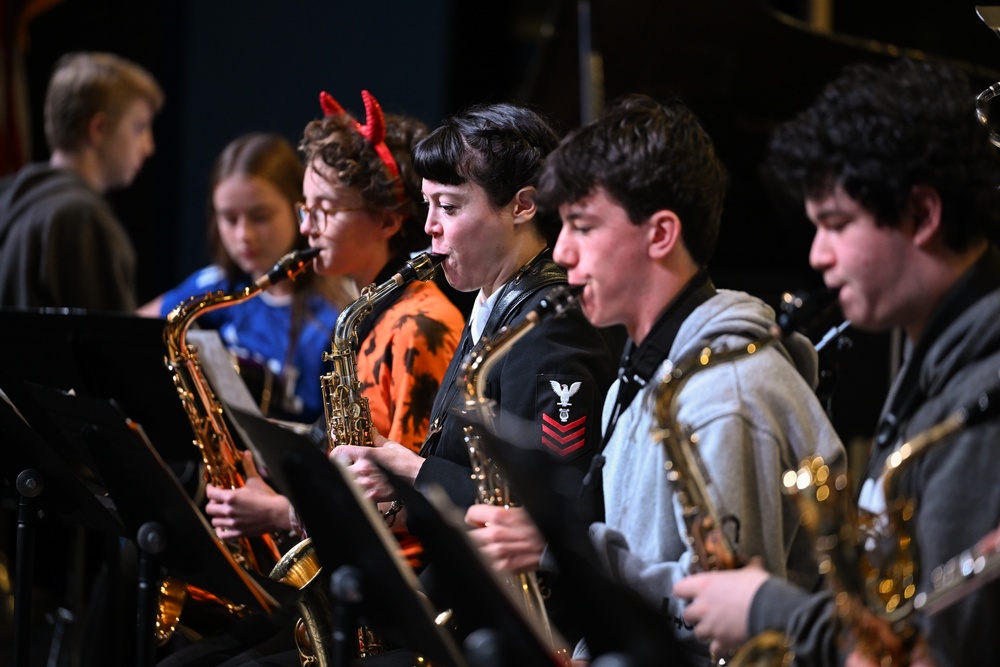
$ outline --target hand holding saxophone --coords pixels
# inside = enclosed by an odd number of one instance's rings
[[[396,494],[379,465],[388,470],[403,480],[412,485],[424,461],[422,457],[399,443],[380,436],[376,432],[374,436],[374,446],[342,445],[334,447],[330,452],[329,456],[348,468],[357,484],[364,490],[366,498],[377,502],[392,501]]]
[[[518,574],[539,569],[541,556],[545,546],[545,540],[524,508],[475,504],[468,509],[465,516],[465,523],[473,528],[469,533],[469,537],[483,555],[488,559],[495,570],[505,574]]]
[[[221,488],[208,484],[206,492],[208,500],[205,511],[211,518],[212,524],[220,538],[227,539],[255,536],[277,531],[288,532],[291,528],[289,516],[290,503],[285,497],[277,493],[261,476],[257,471],[251,451],[243,452],[243,467],[246,479],[244,486],[232,489]]]
[[[693,574],[678,581],[673,588],[674,595],[689,601],[684,613],[684,620],[695,628],[693,632],[699,640],[710,644],[712,655],[726,655],[731,653],[749,640],[749,611],[754,596],[759,588],[770,575],[763,567],[762,559],[754,557],[741,569],[712,571]]]

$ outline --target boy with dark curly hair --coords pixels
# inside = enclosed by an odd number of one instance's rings
[[[935,568],[974,544],[1000,521],[1000,487],[995,480],[995,444],[1000,438],[1000,419],[988,417],[929,447],[895,477],[896,496],[884,497],[886,460],[901,456],[901,447],[963,406],[977,406],[984,391],[996,386],[1000,359],[1000,257],[994,242],[999,209],[995,191],[1000,179],[1000,158],[973,112],[974,97],[964,74],[943,64],[901,60],[887,67],[853,66],[828,86],[813,106],[779,129],[771,144],[769,169],[786,189],[804,199],[806,213],[816,228],[809,261],[838,295],[843,314],[858,328],[876,331],[898,328],[906,335],[906,357],[885,403],[856,500],[860,515],[873,517],[873,527],[864,544],[871,554],[883,544],[899,545],[887,553],[895,564],[914,558],[917,569],[904,587],[882,587],[889,605],[881,614],[845,581],[862,573],[842,571],[837,577],[849,595],[810,594],[756,568],[694,576],[678,585],[677,591],[693,599],[685,615],[697,634],[721,650],[735,647],[757,633],[771,629],[787,633],[799,665],[906,663],[964,666],[993,664],[1000,649],[1000,584],[993,583],[929,618],[911,610],[915,593],[932,590]],[[913,502],[914,512],[903,521],[910,543],[887,520],[896,499]],[[901,625],[883,621],[893,607],[907,619]],[[847,622],[837,613],[855,605]]]

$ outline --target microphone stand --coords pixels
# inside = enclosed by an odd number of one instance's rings
[[[45,514],[35,503],[34,499],[42,493],[45,487],[44,477],[36,469],[25,469],[18,475],[15,485],[19,496],[16,538],[16,551],[17,573],[15,578],[13,667],[28,667],[30,663],[30,630],[32,585],[34,580],[34,556],[37,521]]]

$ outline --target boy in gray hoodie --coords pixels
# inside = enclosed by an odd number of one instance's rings
[[[661,103],[637,94],[618,101],[596,121],[567,136],[548,160],[539,191],[545,205],[559,210],[563,225],[553,257],[567,268],[570,284],[582,286],[581,308],[595,326],[624,325],[630,340],[604,407],[603,467],[592,475],[599,513],[590,530],[593,543],[611,576],[669,615],[695,663],[710,664],[709,646],[698,641],[683,620],[685,602],[673,593],[674,582],[708,564],[695,562],[700,540],[689,532],[684,516],[685,509],[670,471],[671,453],[650,434],[655,424],[666,419],[684,431],[700,461],[683,462],[704,469],[707,494],[737,551],[744,557],[759,557],[776,573],[807,584],[817,577],[810,544],[799,523],[797,509],[781,492],[780,475],[807,454],[820,454],[836,468],[844,464],[844,449],[813,392],[817,377],[816,353],[806,339],[795,334],[773,339],[775,313],[759,299],[741,292],[716,289],[706,271],[719,231],[725,176],[711,142],[694,115],[680,101]],[[466,515],[475,539],[499,569],[522,570],[540,566],[543,543],[522,511],[475,506]],[[665,376],[680,366],[686,375],[672,411],[656,410],[652,399]],[[686,365],[706,347],[719,354],[766,340],[770,342],[737,359],[700,368]],[[586,657],[585,647],[579,646],[576,657]]]

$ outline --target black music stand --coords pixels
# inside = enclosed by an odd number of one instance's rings
[[[520,604],[511,596],[509,587],[502,583],[467,536],[462,514],[451,502],[443,490],[434,487],[425,495],[382,468],[407,510],[408,520],[419,523],[421,539],[435,573],[433,586],[439,595],[435,602],[452,610],[461,625],[465,640],[466,653],[474,664],[495,666],[518,665],[525,667],[552,667],[558,663],[555,650],[526,616]]]
[[[350,664],[356,655],[357,641],[354,635],[359,626],[370,626],[392,643],[417,651],[432,663],[456,667],[465,667],[467,663],[451,636],[434,622],[434,614],[426,598],[419,594],[420,586],[410,568],[397,552],[398,545],[372,503],[364,499],[360,490],[340,466],[331,462],[308,438],[254,415],[228,408],[226,413],[243,434],[243,439],[258,458],[263,461],[278,489],[289,498],[307,527],[323,569],[322,576],[330,581],[338,627],[334,632],[335,659],[340,667]]]
[[[170,576],[209,591],[227,600],[255,611],[272,613],[298,599],[298,590],[250,573],[239,565],[166,465],[141,428],[126,418],[114,401],[69,395],[56,390],[36,391],[37,398],[52,415],[70,422],[84,421],[89,424],[83,435],[89,447],[91,455],[115,502],[127,531],[139,548],[139,562],[137,648],[139,666],[152,665],[155,659],[154,631],[161,569]]]
[[[35,532],[40,515],[61,516],[68,522],[81,524],[118,536],[124,535],[124,527],[114,511],[113,507],[90,481],[81,479],[25,419],[21,412],[0,389],[0,438],[5,444],[0,463],[3,476],[15,484],[18,496],[18,514],[16,538],[15,602],[13,644],[13,666],[20,667],[30,664],[30,626],[32,587],[34,580],[35,548]]]
[[[528,512],[546,539],[548,547],[559,565],[559,584],[568,604],[576,609],[591,656],[595,660],[603,656],[615,656],[614,664],[630,667],[654,667],[668,663],[680,666],[690,664],[672,630],[672,619],[642,600],[636,592],[613,581],[600,563],[588,534],[588,527],[578,511],[578,493],[582,483],[582,473],[558,462],[554,455],[538,446],[513,444],[537,442],[537,428],[508,414],[496,419],[497,431],[492,436],[475,415],[456,413],[455,417],[474,425],[481,434],[480,443],[486,455],[497,462],[511,487],[513,494]]]
[[[25,399],[25,383],[35,383],[98,398],[114,399],[131,418],[142,424],[164,458],[170,461],[187,461],[198,458],[197,450],[191,444],[191,426],[182,408],[170,373],[164,365],[165,349],[163,338],[165,320],[139,317],[131,314],[61,309],[22,310],[0,308],[0,384],[18,407]]]

